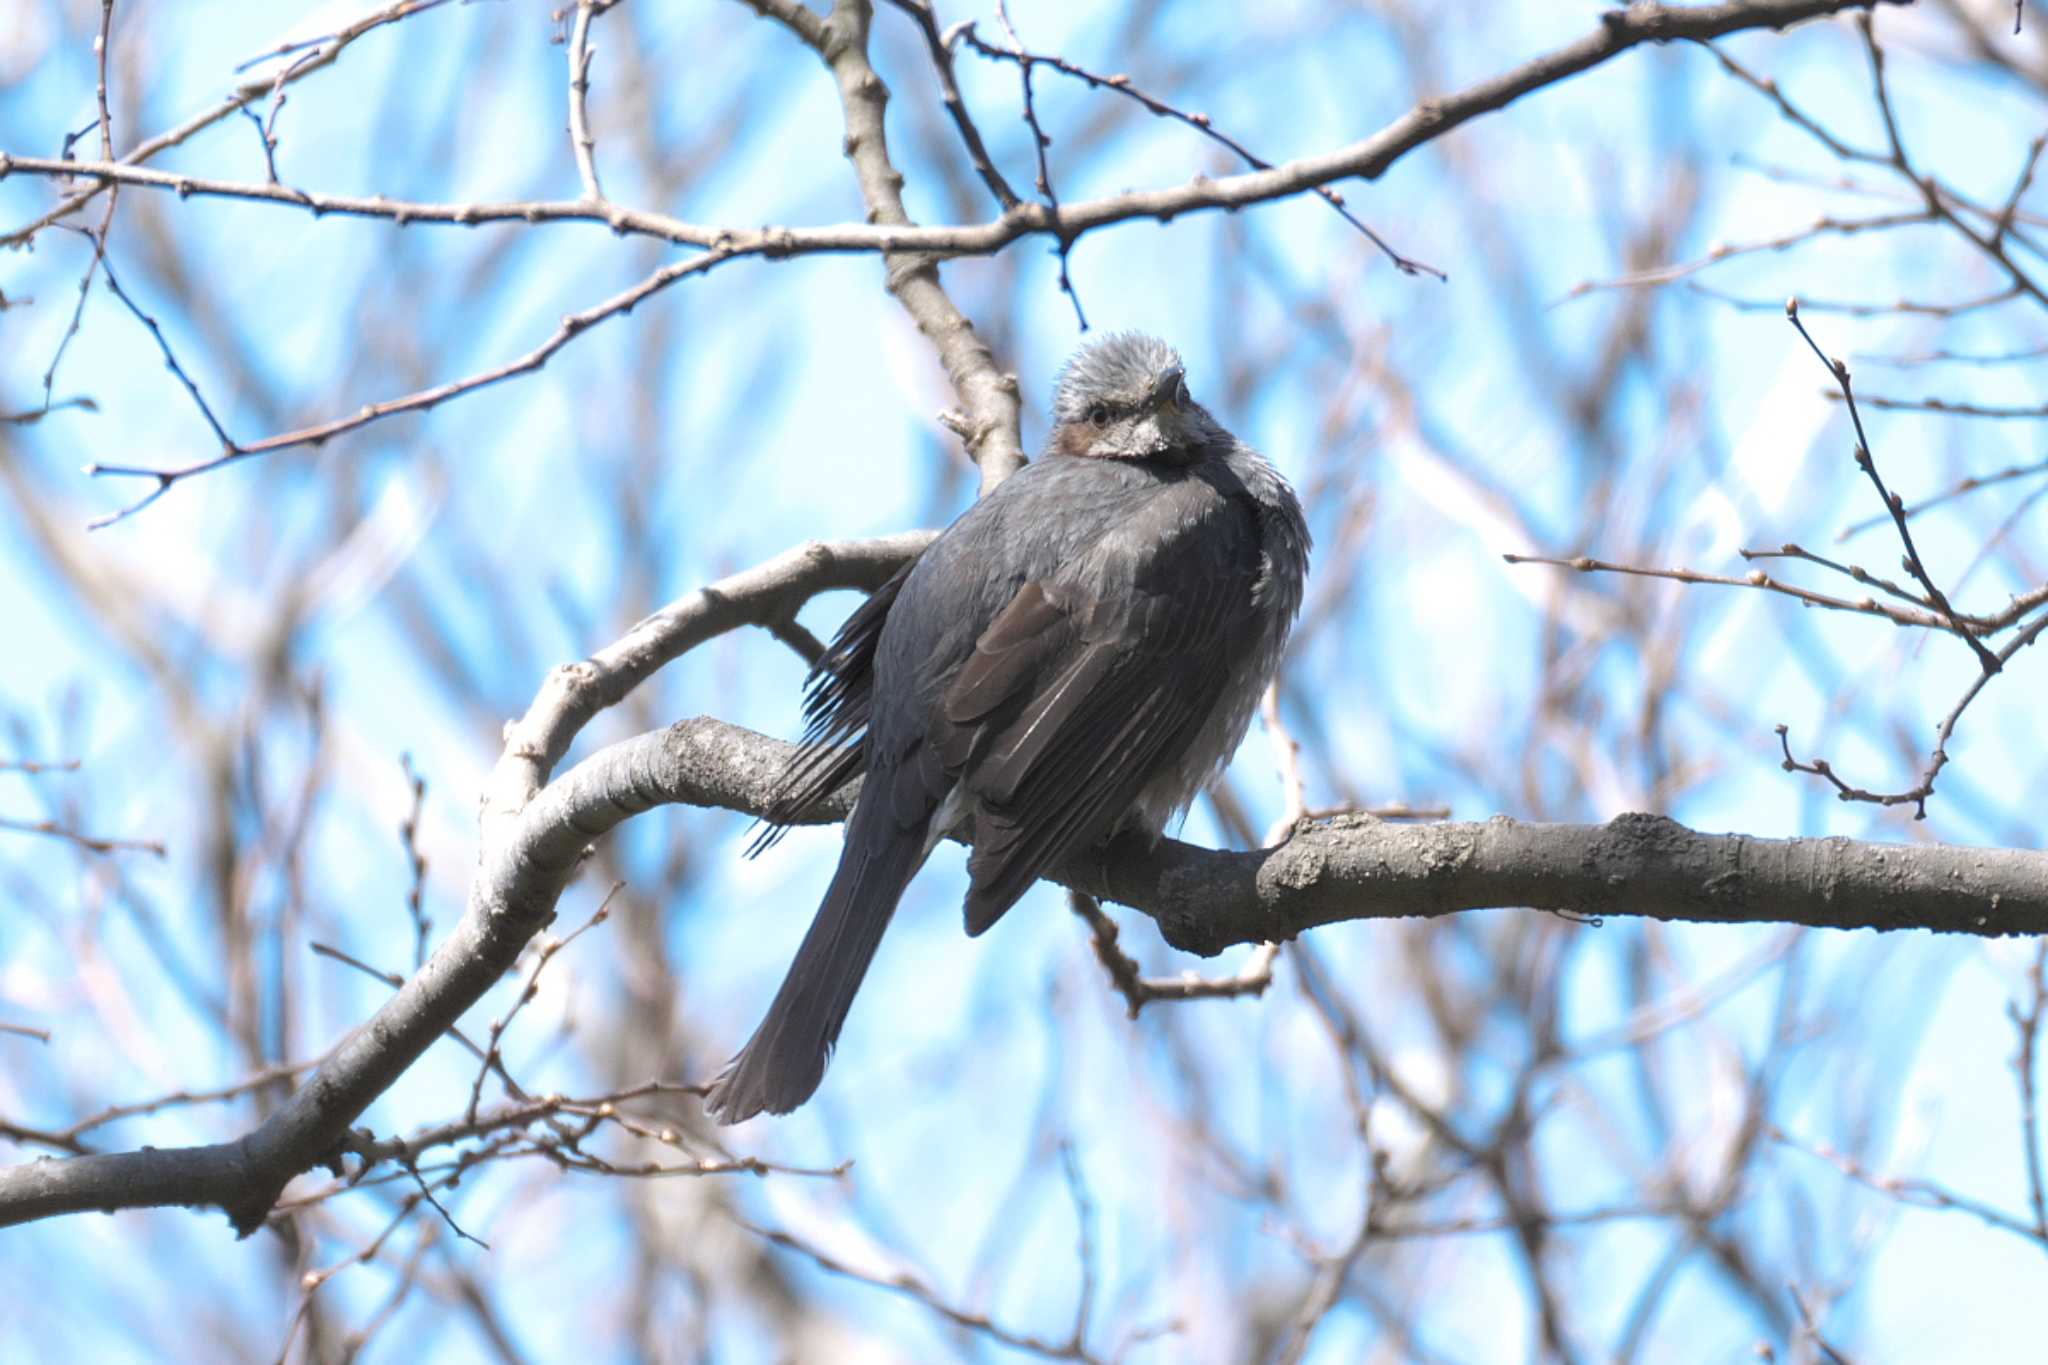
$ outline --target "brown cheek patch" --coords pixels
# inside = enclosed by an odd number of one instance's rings
[[[1055,454],[1079,457],[1089,457],[1092,440],[1091,432],[1086,426],[1076,423],[1067,423],[1054,428],[1050,438],[1050,449]]]

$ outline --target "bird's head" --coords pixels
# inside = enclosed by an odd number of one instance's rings
[[[1186,462],[1199,456],[1201,448],[1222,435],[1208,414],[1192,400],[1179,354],[1164,342],[1138,333],[1115,333],[1082,347],[1066,364],[1059,377],[1053,407],[1054,428],[1049,446],[1054,453],[1081,457]]]

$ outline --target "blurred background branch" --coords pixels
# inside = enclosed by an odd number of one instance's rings
[[[1661,1359],[2024,1354],[2041,1251],[2038,944],[1636,919],[1624,911],[1770,916],[1770,850],[1853,851],[1865,881],[1817,888],[1807,923],[1899,923],[1911,888],[1986,902],[1983,932],[2037,928],[2044,791],[2031,656],[2048,598],[2038,413],[2048,60],[2034,16],[1998,1],[1495,7],[1478,26],[1405,2],[1240,12],[1163,0],[984,12],[932,4],[341,4],[278,34],[275,8],[28,4],[0,19],[0,246],[0,581],[9,633],[0,735],[0,1138],[15,1189],[107,1160],[151,1178],[206,1150],[248,1240],[176,1211],[18,1227],[0,1251],[35,1356],[365,1359]],[[1273,456],[1305,495],[1320,549],[1303,625],[1256,742],[1144,873],[1231,867],[1256,891],[1158,898],[1172,941],[1230,954],[1197,977],[1149,927],[1067,912],[1050,886],[983,944],[958,935],[958,858],[935,854],[817,1104],[790,1120],[716,1133],[695,1098],[781,971],[835,843],[825,829],[743,862],[744,819],[677,805],[590,836],[656,800],[709,798],[641,761],[709,733],[705,776],[756,791],[794,729],[802,673],[848,606],[1027,452],[1078,320],[1171,336],[1202,399]],[[1489,912],[1329,924],[1279,947],[1321,874],[1408,854],[1421,891],[1477,846],[1503,856]],[[1826,359],[1887,368],[1851,431],[1838,385],[1768,311],[1795,294]],[[1457,823],[1374,826],[1359,810],[1434,812]],[[1310,818],[1291,855],[1244,855]],[[1599,861],[1638,839],[1645,871]],[[1804,550],[1861,533],[1854,559]]]

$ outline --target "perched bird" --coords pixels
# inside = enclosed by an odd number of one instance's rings
[[[1081,348],[1060,373],[1047,452],[980,500],[851,616],[810,675],[804,743],[783,776],[755,849],[771,844],[800,812],[864,773],[836,873],[763,1023],[712,1086],[706,1105],[726,1123],[794,1109],[815,1091],[851,1003],[903,891],[934,845],[959,825],[972,830],[965,921],[970,936],[985,932],[1048,868],[1128,827],[1156,838],[1231,758],[1278,663],[1301,601],[1310,540],[1295,494],[1264,457],[1232,436],[1191,398],[1179,354],[1152,337],[1117,333]]]

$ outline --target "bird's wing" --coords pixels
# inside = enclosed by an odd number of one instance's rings
[[[867,750],[861,742],[872,712],[875,659],[884,623],[916,561],[900,569],[852,613],[808,674],[804,704],[805,728],[800,746],[785,767],[761,820],[763,828],[748,849],[749,857],[773,845],[806,809],[826,798],[864,770]]]
[[[1124,528],[1132,555],[1119,571],[1060,574],[1025,583],[993,619],[941,699],[931,748],[963,788],[976,822],[966,913],[968,932],[977,935],[993,923],[1047,867],[1108,833],[1151,779],[1183,756],[1217,704],[1228,679],[1256,634],[1252,590],[1260,565],[1256,511],[1239,498],[1215,497],[1196,505],[1192,521],[1187,499],[1163,500]]]

